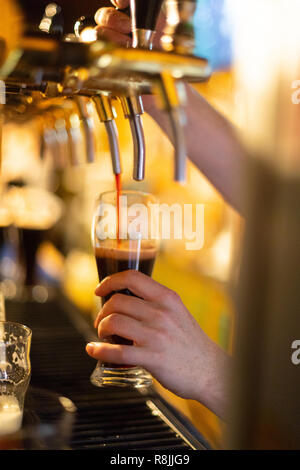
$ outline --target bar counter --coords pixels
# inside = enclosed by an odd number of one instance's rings
[[[152,387],[144,389],[116,388],[112,387],[100,388],[94,387],[90,382],[89,377],[95,366],[95,361],[85,353],[85,342],[95,340],[95,334],[90,325],[74,305],[61,294],[57,294],[54,299],[41,303],[31,301],[23,302],[7,301],[7,319],[25,324],[31,328],[33,333],[31,353],[32,375],[27,399],[25,403],[24,420],[30,416],[46,426],[53,421],[53,408],[45,397],[50,391],[70,400],[73,404],[71,429],[66,444],[56,440],[56,446],[73,450],[159,450],[176,451],[203,450],[209,447],[197,429],[179,412],[173,407]],[[32,396],[43,395],[44,399],[32,400]],[[39,409],[32,407],[33,402]]]

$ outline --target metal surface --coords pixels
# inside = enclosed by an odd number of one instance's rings
[[[75,101],[78,107],[79,115],[82,122],[85,136],[86,152],[87,162],[95,162],[95,153],[94,132],[94,128],[93,119],[91,115],[91,111],[89,109],[89,100],[82,96],[76,96]]]
[[[99,93],[92,97],[95,104],[97,113],[100,120],[105,126],[109,143],[110,153],[112,162],[112,166],[114,174],[118,174],[121,173],[121,166],[119,144],[117,127],[115,121],[116,114],[112,105],[111,100],[111,94]]]
[[[173,134],[175,165],[175,180],[184,182],[185,170],[184,114],[180,97],[176,92],[176,80],[203,81],[209,78],[211,70],[206,60],[192,57],[190,44],[193,31],[183,46],[182,35],[182,23],[189,24],[189,19],[194,11],[194,1],[178,1],[176,5],[179,21],[175,29],[169,30],[169,45],[173,46],[164,50],[152,50],[153,40],[157,20],[162,4],[162,0],[150,0],[146,3],[141,0],[131,0],[130,4],[133,38],[133,48],[120,47],[116,44],[105,41],[87,39],[86,42],[77,27],[77,35],[63,36],[63,12],[60,7],[46,8],[45,13],[35,31],[27,31],[26,35],[22,33],[22,18],[18,20],[20,25],[15,41],[11,41],[10,32],[3,27],[2,41],[4,47],[9,49],[9,53],[3,56],[0,78],[6,79],[6,85],[8,102],[4,112],[6,119],[26,120],[41,114],[47,106],[50,112],[52,105],[48,101],[67,97],[75,99],[85,136],[87,162],[93,162],[95,157],[93,120],[89,111],[89,97],[94,98],[100,120],[105,123],[111,152],[113,170],[117,175],[121,170],[117,133],[111,106],[111,98],[118,97],[129,104],[130,112],[124,115],[129,119],[134,149],[133,178],[139,181],[144,178],[145,158],[145,144],[140,112],[131,104],[140,102],[142,109],[141,95],[159,92],[163,97],[163,109],[168,113]],[[63,118],[54,122],[61,156],[59,166],[63,167],[67,161],[78,163],[78,157],[75,153],[70,128]],[[63,157],[62,147],[69,147],[68,158]],[[9,13],[7,1],[3,1],[5,16]],[[8,58],[14,56],[17,60],[12,61]],[[18,18],[15,7],[14,18]],[[18,2],[12,2],[13,9]]]
[[[109,144],[111,157],[113,169],[114,174],[121,174],[120,151],[119,152],[118,134],[116,124],[114,120],[110,120],[105,122],[104,123],[109,141]]]
[[[182,112],[181,108],[173,108],[169,111],[169,115],[172,132],[174,148],[175,149],[174,158],[174,180],[180,182],[184,182],[186,179],[186,147],[184,127],[184,123],[185,117]]]
[[[129,120],[131,131],[133,143],[134,157],[133,174],[133,178],[138,181],[143,180],[145,175],[145,144],[144,133],[142,124],[141,119],[141,115],[144,111],[143,107],[142,98],[139,96],[128,97],[122,96],[121,95],[120,100],[125,118]]]
[[[134,158],[133,177],[135,180],[140,181],[144,179],[145,175],[145,145],[144,134],[140,116],[137,115],[129,118],[130,126],[133,140],[134,152]]]
[[[184,100],[180,95],[185,95],[185,90],[179,90],[177,81],[174,78],[168,71],[161,74],[161,76],[157,83],[157,93],[160,99],[160,107],[168,114],[171,132],[171,137],[174,147],[174,180],[180,182],[184,182],[186,177],[186,152],[185,131],[186,116],[182,105]]]

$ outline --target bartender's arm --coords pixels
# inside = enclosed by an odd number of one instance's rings
[[[137,271],[124,271],[108,277],[101,282],[95,291],[97,295],[103,297],[114,291],[119,291],[127,288],[138,297],[129,296],[121,294],[115,294],[104,304],[95,322],[95,326],[98,330],[98,335],[101,340],[112,335],[118,335],[133,341],[133,346],[105,343],[88,343],[87,348],[87,353],[96,359],[106,362],[133,365],[137,364],[146,368],[165,387],[183,398],[198,400],[219,416],[224,418],[227,400],[227,380],[229,372],[231,358],[205,334],[197,322],[183,304],[178,294],[147,276]]]
[[[200,170],[231,205],[238,210],[242,211],[240,194],[238,185],[242,180],[243,163],[245,154],[234,127],[219,113],[196,91],[190,86],[186,84],[187,98],[186,110],[187,122],[185,130],[187,150],[188,157]],[[128,16],[112,7],[98,9],[95,18],[98,25],[97,29],[99,38],[105,38],[123,45],[130,45],[130,39],[128,35],[131,29],[131,23]],[[143,96],[145,110],[159,125],[171,140],[172,136],[169,125],[168,117],[157,108],[153,95]],[[129,0],[111,0],[114,5],[122,9],[128,6]],[[158,25],[159,30],[163,25]],[[159,23],[164,19],[160,18]]]

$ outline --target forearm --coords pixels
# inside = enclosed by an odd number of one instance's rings
[[[242,212],[240,201],[240,190],[239,186],[242,180],[243,164],[245,157],[245,153],[234,129],[230,122],[219,113],[196,91],[187,84],[187,103],[185,110],[187,119],[186,132],[186,138],[187,154],[189,158],[200,170],[231,205]],[[145,96],[144,100],[146,112],[156,121],[172,142],[172,134],[167,114],[157,108],[155,100],[152,96]]]
[[[206,362],[199,374],[198,379],[199,383],[198,387],[194,385],[192,398],[200,402],[212,411],[223,420],[226,420],[229,398],[229,381],[232,364],[232,358],[226,353],[215,343],[211,341],[211,347],[208,346],[206,350]]]

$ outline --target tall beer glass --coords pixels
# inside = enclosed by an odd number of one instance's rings
[[[92,237],[99,277],[100,281],[109,275],[130,269],[137,270],[147,275],[151,276],[158,248],[159,238],[151,220],[151,207],[157,202],[153,195],[135,191],[124,191],[120,193],[113,191],[101,194],[97,202],[93,220]],[[152,376],[140,366],[133,366],[104,363],[99,362],[91,377],[91,382],[97,386],[111,385],[140,387],[152,384]],[[102,340],[110,343],[132,345],[133,341],[114,335]],[[126,288],[118,292],[127,295],[135,295]],[[113,292],[101,300],[103,305],[116,292]]]

